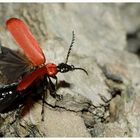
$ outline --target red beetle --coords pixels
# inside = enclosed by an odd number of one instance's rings
[[[7,103],[5,106],[5,102],[9,99],[12,103],[16,101],[11,99],[11,97],[14,98],[14,94],[19,97],[21,96],[21,95],[17,93],[22,93],[24,91],[34,83],[34,81],[37,81],[43,78],[44,76],[43,80],[47,80],[50,84],[55,92],[56,88],[56,84],[54,88],[54,86],[50,79],[50,77],[55,78],[57,84],[57,78],[56,76],[58,72],[64,73],[67,72],[75,70],[82,70],[87,74],[88,74],[86,70],[82,68],[76,67],[67,64],[70,52],[73,45],[75,39],[73,31],[73,36],[71,44],[68,51],[65,63],[61,63],[57,65],[53,63],[49,63],[45,64],[46,60],[44,55],[38,43],[30,31],[25,23],[21,20],[17,18],[10,18],[6,23],[8,29],[18,44],[23,50],[26,56],[26,58],[22,56],[16,52],[5,47],[1,46],[0,63],[0,69],[2,72],[7,78],[10,82],[10,80],[16,82],[18,81],[18,84],[14,84],[0,88],[0,95],[1,95],[0,99],[0,103],[1,107],[0,108],[0,112],[2,112],[8,105],[9,107],[11,103]],[[10,92],[13,88],[15,92]]]
[[[74,42],[74,37],[73,35],[73,39],[69,49],[68,55],[65,63],[62,63],[57,66],[56,65],[56,64],[51,63],[45,64],[45,60],[46,61],[43,53],[38,43],[24,22],[19,19],[15,18],[12,18],[8,20],[6,24],[8,29],[11,33],[20,47],[24,50],[25,54],[32,63],[34,67],[37,67],[33,72],[27,75],[25,75],[20,83],[17,88],[17,90],[21,90],[20,91],[25,89],[37,78],[45,74],[47,74],[47,76],[54,77],[59,72],[63,73],[77,69],[83,70],[87,73],[84,69],[80,68],[76,68],[72,65],[68,65],[67,63],[70,50]],[[74,33],[73,34],[74,36]]]

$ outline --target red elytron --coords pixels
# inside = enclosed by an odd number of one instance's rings
[[[29,73],[24,75],[23,78],[19,84],[18,83],[17,90],[20,91],[21,91],[25,89],[32,84],[32,82],[38,78],[42,77],[40,76],[46,75],[50,77],[55,77],[58,72],[65,73],[65,72],[72,71],[77,69],[82,70],[87,73],[87,72],[85,69],[81,68],[77,68],[72,65],[69,65],[67,64],[69,55],[73,44],[74,42],[74,31],[73,34],[73,38],[70,46],[68,52],[65,63],[61,63],[57,66],[56,64],[51,63],[45,64],[45,60],[46,61],[43,53],[38,43],[30,31],[27,26],[22,20],[16,18],[12,18],[8,20],[6,24],[8,29],[11,33],[16,41],[23,50],[24,50],[25,54],[34,67],[35,69],[35,70]]]

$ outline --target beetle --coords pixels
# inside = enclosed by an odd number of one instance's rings
[[[81,70],[88,74],[88,73],[85,69],[80,67],[76,67],[73,65],[69,65],[68,63],[68,59],[73,45],[75,40],[75,35],[73,30],[72,35],[72,40],[69,48],[68,51],[65,62],[61,63],[57,65],[53,63],[49,63],[45,64],[46,60],[43,52],[38,43],[31,32],[27,26],[21,19],[15,18],[14,17],[7,20],[6,24],[7,28],[10,32],[19,46],[23,49],[24,53],[22,55],[17,52],[6,47],[4,47],[0,44],[1,53],[0,54],[0,70],[5,77],[12,83],[0,87],[0,112],[2,113],[8,111],[10,109],[23,104],[24,106],[24,102],[30,95],[34,98],[39,97],[40,100],[41,98],[44,105],[45,101],[45,90],[49,90],[51,95],[55,98],[56,97],[57,97],[56,91],[57,83],[57,76],[56,76],[58,72],[63,73],[76,70]],[[55,85],[52,81],[51,78],[55,79],[56,80]],[[42,113],[44,112],[42,108]]]

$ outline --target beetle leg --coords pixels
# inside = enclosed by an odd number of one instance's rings
[[[45,97],[45,92],[43,92],[42,99],[42,112],[41,110],[42,121],[44,121],[44,109]]]
[[[62,100],[62,95],[58,95],[56,91],[57,89],[57,77],[56,76],[51,78],[54,78],[56,80],[55,84],[52,82],[50,77],[48,77],[49,81],[49,85],[50,93],[52,97],[56,98],[56,100]]]
[[[55,92],[57,90],[58,84],[58,80],[56,76],[53,76],[55,77],[51,77],[56,80],[55,85]]]

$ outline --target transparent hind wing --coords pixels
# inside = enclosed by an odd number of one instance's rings
[[[0,55],[0,70],[4,76],[5,76],[8,82],[13,82],[17,81],[19,77],[26,73],[30,71],[32,66],[31,65],[27,59],[22,56],[20,56],[17,52],[10,49],[2,46],[0,45],[1,52]]]

